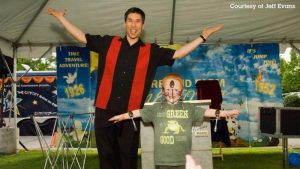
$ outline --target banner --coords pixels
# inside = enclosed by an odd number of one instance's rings
[[[57,114],[56,81],[56,72],[48,71],[41,72],[29,72],[24,76],[25,72],[17,72],[17,83],[15,83],[17,90],[17,108],[18,106],[17,116],[23,118],[33,116],[54,116]],[[13,82],[11,77],[7,77],[4,82],[5,89],[3,101],[4,101],[3,108],[4,117],[9,117],[9,113],[12,118],[14,115],[13,104],[12,99],[13,101],[12,84]],[[0,84],[2,87],[2,80],[0,80]]]
[[[263,106],[282,106],[280,75],[279,64],[280,66],[279,55],[279,48],[278,44],[272,43],[270,44],[228,45],[202,45],[196,49],[184,59],[176,60],[174,65],[170,67],[165,66],[158,69],[155,79],[152,84],[152,89],[147,98],[147,102],[161,101],[161,79],[167,74],[171,72],[180,74],[184,79],[185,88],[183,94],[183,100],[193,100],[197,99],[196,89],[195,85],[198,80],[204,80],[215,79],[219,80],[222,91],[223,100],[222,109],[238,109],[240,113],[237,119],[227,118],[232,146],[266,146],[270,144],[270,138],[261,136],[259,132],[259,116],[258,107]]]
[[[258,107],[265,106],[282,106],[281,87],[280,79],[279,45],[275,43],[265,43],[263,44],[249,44],[231,45],[227,44],[217,45],[205,44],[200,46],[183,59],[176,60],[172,67],[166,66],[158,68],[155,79],[152,83],[151,90],[147,97],[146,102],[161,102],[161,80],[167,73],[179,73],[184,79],[184,85],[183,100],[197,100],[197,94],[195,85],[198,80],[204,80],[215,79],[219,81],[221,87],[223,100],[222,107],[224,110],[237,109],[241,112],[237,118],[227,118],[227,123],[230,134],[231,146],[267,146],[273,144],[271,138],[263,136],[259,133],[259,112]],[[90,70],[91,74],[91,88],[92,94],[89,109],[92,109],[95,95],[97,79],[97,55],[91,51],[91,63],[94,63]],[[177,49],[181,46],[165,46],[170,48]]]
[[[89,105],[90,101],[90,57],[89,50],[84,47],[74,47],[71,46],[67,47],[56,47],[57,57],[57,100],[58,112],[62,117],[66,117],[69,115],[74,115],[75,124],[80,126],[81,129],[87,122],[88,116],[86,113],[90,113]]]

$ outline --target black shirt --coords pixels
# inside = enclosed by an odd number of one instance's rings
[[[115,68],[114,73],[112,85],[112,89],[106,109],[119,112],[127,112],[129,99],[137,61],[139,51],[140,47],[146,45],[140,40],[131,47],[126,37],[118,39],[122,42]],[[147,71],[146,76],[144,91],[140,91],[143,93],[142,101],[140,107],[141,108],[143,107],[146,97],[149,91],[156,72],[156,67],[166,65],[172,66],[174,62],[173,56],[175,52],[174,49],[162,48],[156,44],[152,43],[150,53],[150,58]],[[102,79],[104,70],[107,52],[110,46],[112,40],[114,36],[108,36],[92,35],[86,34],[87,44],[86,46],[91,50],[99,54],[98,65],[98,75],[97,90],[96,99],[98,94],[98,89]]]

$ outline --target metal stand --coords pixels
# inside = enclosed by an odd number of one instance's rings
[[[283,167],[284,169],[288,169],[289,168],[288,159],[288,138],[282,138],[282,143],[283,141],[282,145],[283,151]]]
[[[26,152],[30,150],[19,140],[19,144],[23,147]]]
[[[283,169],[287,169],[289,168],[288,139],[289,138],[300,138],[299,122],[300,116],[300,108],[298,107],[259,107],[260,115],[260,125],[261,135],[276,138],[281,138],[282,140]]]
[[[85,169],[87,151],[91,146],[91,134],[92,124],[94,117],[94,113],[83,113],[81,114],[73,114],[63,115],[61,114],[57,116],[55,123],[55,127],[53,128],[51,140],[52,140],[55,134],[55,130],[57,125],[57,131],[60,136],[58,140],[58,144],[56,145],[56,149],[51,149],[45,138],[42,133],[36,120],[37,117],[33,117],[34,123],[41,149],[45,158],[44,169],[48,168],[51,169],[57,168],[60,169],[70,169],[74,168],[79,169]],[[78,115],[80,116],[84,115],[88,115],[88,120],[86,125],[83,131],[83,134],[81,138],[79,138],[76,129],[74,117]],[[70,134],[72,128],[75,132],[76,139],[79,143],[76,148]],[[85,145],[82,144],[86,141]]]

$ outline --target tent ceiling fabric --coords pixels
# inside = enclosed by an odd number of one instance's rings
[[[182,44],[195,38],[199,35],[204,27],[220,23],[224,25],[224,29],[208,39],[208,43],[214,43],[220,41],[226,43],[272,42],[287,42],[292,41],[296,43],[300,42],[300,0],[251,0],[253,1],[239,0],[232,1],[224,0],[179,0],[175,1],[171,0],[153,0],[149,1],[131,0],[122,1],[118,0],[111,1],[107,0],[4,0],[0,0],[2,9],[0,11],[0,46],[7,51],[12,50],[1,44],[15,44],[19,46],[28,46],[32,45],[41,46],[48,46],[51,44],[71,44],[76,42],[57,21],[54,17],[48,15],[46,11],[49,6],[60,10],[67,9],[66,17],[83,31],[87,33],[95,34],[124,35],[123,18],[124,12],[129,8],[133,6],[139,7],[145,11],[146,15],[145,29],[143,35],[143,41],[153,42],[155,41],[160,44],[169,44],[171,39],[172,15],[172,10],[173,2],[176,2],[175,9],[174,33],[173,36],[174,43]],[[294,5],[295,9],[234,9],[229,6],[232,4],[245,4],[249,5],[256,4],[285,4]],[[39,13],[39,9],[45,5],[43,9]]]

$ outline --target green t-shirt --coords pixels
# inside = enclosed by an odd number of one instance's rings
[[[141,117],[144,122],[152,122],[154,127],[154,155],[155,165],[165,165],[176,166],[185,164],[185,155],[191,153],[192,131],[192,126],[195,121],[203,121],[204,110],[203,108],[194,106],[194,105],[187,103],[183,103],[179,103],[174,105],[157,103],[152,106],[148,106],[141,110]]]

